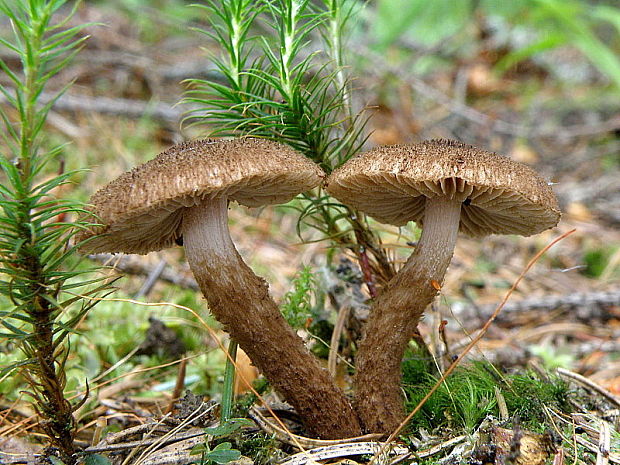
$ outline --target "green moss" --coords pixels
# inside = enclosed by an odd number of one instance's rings
[[[509,413],[511,417],[520,417],[522,423],[532,429],[546,419],[543,407],[551,407],[566,412],[572,411],[568,398],[568,385],[561,379],[554,375],[548,374],[548,379],[541,379],[532,372],[508,375],[509,386],[501,391],[505,398]]]
[[[258,432],[246,433],[242,435],[236,445],[237,448],[243,456],[250,457],[255,465],[266,465],[274,462],[274,459],[282,455],[280,444],[275,438],[261,431]]]
[[[498,393],[503,398],[507,406],[509,418],[519,418],[522,425],[533,430],[538,430],[540,425],[545,422],[544,406],[570,411],[567,399],[567,386],[560,379],[553,377],[543,380],[531,373],[502,374],[491,364],[484,362],[475,362],[457,368],[429,399],[411,421],[410,426],[413,431],[422,428],[431,431],[439,429],[461,430],[471,433],[488,415],[499,416]],[[428,363],[411,353],[403,364],[403,378],[406,397],[406,406],[409,411],[413,410],[440,378],[435,375],[429,374]]]
[[[307,330],[320,342],[311,346],[311,350],[316,356],[322,359],[327,359],[329,355],[329,344],[334,327],[332,323],[327,320],[321,319],[313,322]],[[326,343],[321,343],[320,341],[324,341]]]
[[[233,407],[233,417],[238,418],[246,418],[248,415],[248,411],[258,400],[256,395],[250,391],[239,397]],[[260,377],[251,383],[256,391],[260,396],[266,393],[270,387],[269,383],[264,377]]]
[[[426,353],[426,352],[414,344],[412,344],[405,354],[402,366],[402,378],[404,386],[417,386],[427,382],[429,374],[435,372],[435,367],[431,359]]]

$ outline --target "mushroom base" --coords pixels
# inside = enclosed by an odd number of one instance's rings
[[[361,433],[359,422],[343,392],[336,386],[326,370],[321,367],[316,359],[306,348],[303,342],[286,322],[269,293],[268,286],[265,280],[255,275],[239,255],[230,238],[227,222],[227,200],[210,201],[185,211],[183,221],[183,235],[187,259],[213,314],[272,384],[297,411],[311,434],[328,439],[356,436]]]
[[[405,417],[401,384],[401,363],[408,344],[415,334],[421,315],[437,294],[453,254],[457,236],[461,206],[461,202],[442,198],[427,199],[424,218],[424,229],[415,251],[405,265],[387,285],[374,302],[356,360],[355,393],[354,406],[366,432],[390,434],[397,428]]]

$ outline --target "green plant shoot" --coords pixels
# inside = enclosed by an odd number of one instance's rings
[[[66,382],[64,368],[69,352],[67,336],[95,302],[87,297],[107,288],[99,279],[91,280],[75,269],[77,262],[69,243],[76,230],[69,218],[83,214],[82,204],[59,197],[59,188],[75,177],[75,172],[63,172],[62,146],[46,149],[44,133],[46,118],[51,107],[67,88],[62,89],[46,102],[41,99],[49,80],[68,64],[86,39],[82,32],[85,26],[65,27],[74,12],[58,19],[55,15],[67,0],[30,0],[19,2],[0,0],[0,12],[10,20],[13,32],[13,39],[0,39],[0,45],[21,61],[21,72],[14,72],[0,59],[0,67],[9,79],[10,86],[0,85],[0,91],[7,104],[0,112],[3,124],[0,166],[4,179],[0,188],[0,293],[14,305],[0,311],[1,337],[13,342],[23,355],[22,360],[0,369],[0,376],[19,369],[30,387],[27,392],[42,420],[41,425],[52,446],[58,450],[61,460],[67,464],[75,463],[75,422],[72,414],[79,404],[72,403],[63,395]]]

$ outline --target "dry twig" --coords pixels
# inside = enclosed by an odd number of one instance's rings
[[[507,303],[498,317],[498,321],[511,318],[511,314],[535,310],[548,311],[560,308],[575,309],[579,309],[583,318],[587,318],[598,311],[601,307],[612,306],[620,306],[620,288],[607,291],[580,292],[564,295],[549,295],[519,300]],[[485,319],[492,315],[495,307],[491,305],[474,308],[474,306],[457,303],[451,305],[452,312],[460,319],[464,321],[477,318]]]
[[[568,378],[572,380],[577,382],[586,388],[594,391],[602,396],[607,400],[617,407],[620,407],[620,399],[614,395],[606,389],[589,379],[579,374],[563,368],[557,368],[557,373],[563,377]]]
[[[372,440],[380,438],[382,434],[369,434],[361,436],[336,440],[325,440],[309,438],[293,434],[280,426],[275,424],[266,418],[256,407],[252,407],[249,412],[249,417],[262,429],[267,433],[274,436],[279,441],[302,450],[309,448],[324,447]]]

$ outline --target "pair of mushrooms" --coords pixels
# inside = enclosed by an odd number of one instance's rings
[[[82,250],[94,253],[105,252],[144,253],[172,246],[182,238],[187,260],[214,316],[282,395],[296,409],[310,433],[323,438],[340,438],[358,435],[363,431],[390,433],[404,417],[400,380],[400,365],[406,347],[426,306],[434,299],[452,257],[458,231],[477,237],[495,233],[531,235],[556,225],[560,215],[556,199],[548,185],[530,168],[495,154],[453,141],[435,140],[407,146],[382,147],[356,156],[331,174],[325,182],[326,190],[340,201],[386,223],[402,225],[415,220],[424,230],[412,256],[376,299],[358,352],[354,407],[287,324],[269,293],[266,281],[256,276],[240,257],[231,240],[227,222],[228,203],[232,200],[250,207],[281,203],[320,184],[325,174],[314,163],[288,147],[266,140],[246,138],[234,140],[205,140],[179,144],[120,177],[96,193],[91,200],[92,210],[101,223],[79,234]]]

